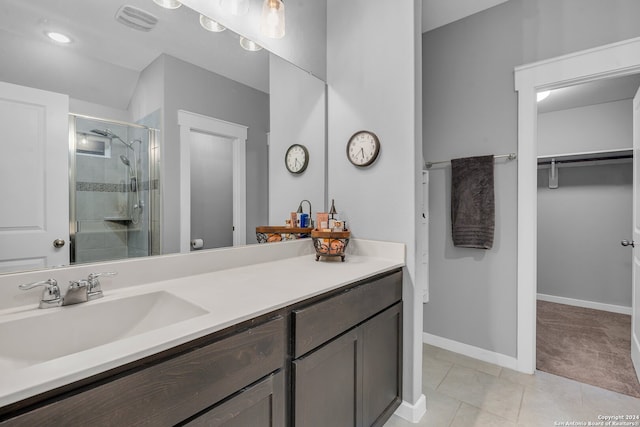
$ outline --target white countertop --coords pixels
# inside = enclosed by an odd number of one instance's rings
[[[77,305],[46,310],[72,310],[76,307],[88,306],[110,300],[159,291],[165,291],[202,308],[209,313],[161,328],[62,357],[22,368],[0,371],[0,407],[108,370],[207,335],[243,321],[259,316],[363,279],[404,266],[404,244],[352,240],[351,249],[343,263],[336,259],[317,262],[313,253],[233,268],[219,270],[133,286],[110,289],[103,284],[104,298]],[[0,311],[0,323],[45,311],[29,306]],[[211,252],[213,258],[224,252]],[[56,333],[65,333],[58,326]],[[273,251],[278,251],[278,245],[273,245]],[[239,250],[233,247],[225,251]]]

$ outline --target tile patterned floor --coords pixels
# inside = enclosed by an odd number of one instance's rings
[[[427,413],[419,423],[412,424],[394,415],[384,427],[539,427],[569,425],[595,425],[600,421],[607,425],[600,417],[617,415],[640,416],[640,399],[635,398],[539,371],[534,375],[527,375],[424,344],[423,349],[423,388],[427,401]],[[621,420],[630,424],[608,424],[640,427],[640,420]]]

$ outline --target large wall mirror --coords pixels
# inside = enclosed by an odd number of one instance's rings
[[[274,166],[283,162],[273,150],[274,131],[280,143],[300,140],[300,122],[308,129],[324,129],[324,82],[264,49],[252,50],[252,42],[229,30],[214,33],[210,20],[185,6],[171,10],[160,7],[151,0],[103,1],[80,2],[72,0],[5,0],[0,5],[0,125],[2,129],[0,168],[0,198],[6,208],[0,209],[0,273],[55,267],[72,263],[96,262],[185,251],[185,222],[193,231],[190,237],[203,237],[205,249],[255,242],[255,226],[270,224],[270,198],[281,204],[281,194],[270,194]],[[324,163],[309,173],[304,187],[324,190]],[[279,105],[295,98],[315,100],[292,121],[292,105]],[[188,128],[189,139],[185,142],[184,113],[196,118],[188,123],[209,123]],[[69,44],[50,38],[50,31],[68,35]],[[189,200],[184,200],[184,175],[190,177]],[[307,111],[313,115],[314,126],[308,126]],[[285,211],[298,206],[288,201]],[[243,185],[243,192],[237,193],[238,181]],[[318,140],[324,143],[324,135],[317,132]]]

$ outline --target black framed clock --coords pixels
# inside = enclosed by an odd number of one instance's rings
[[[304,145],[298,144],[292,144],[287,150],[285,156],[285,165],[287,169],[290,173],[296,174],[300,174],[304,172],[308,166],[309,160],[309,154],[307,149]]]
[[[380,150],[380,142],[376,134],[370,131],[363,130],[355,133],[349,140],[347,144],[346,153],[349,160],[352,164],[358,167],[365,167],[374,163],[378,157]]]

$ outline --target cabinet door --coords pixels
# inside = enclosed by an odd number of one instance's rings
[[[365,323],[361,326],[362,354],[363,400],[363,426],[374,426],[383,425],[393,412],[401,404],[402,352],[402,303],[398,303]]]
[[[357,330],[353,330],[321,347],[304,357],[293,362],[294,390],[294,426],[299,427],[346,427],[361,426],[360,389],[361,376],[358,369],[359,345]]]
[[[284,377],[283,371],[277,373],[269,376],[255,385],[247,388],[228,400],[185,424],[185,427],[261,427],[284,426],[285,400]]]

